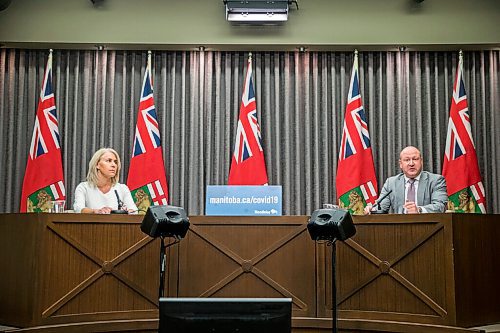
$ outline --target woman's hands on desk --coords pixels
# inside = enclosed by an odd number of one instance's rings
[[[109,214],[111,213],[113,209],[110,207],[103,207],[99,209],[94,209],[93,208],[92,213],[97,214]],[[137,211],[136,211],[132,209],[128,209],[125,207],[123,207],[123,210],[125,210],[129,213],[127,214],[137,214]]]
[[[113,210],[113,208],[109,207],[106,206],[98,209],[94,209],[86,207],[81,210],[81,213],[92,214],[111,214]],[[137,211],[132,209],[128,209],[125,207],[123,207],[123,210],[125,210],[129,213],[127,214],[137,214]]]
[[[99,209],[94,209],[93,208],[92,213],[97,214],[110,214],[112,209],[111,207],[103,207]]]

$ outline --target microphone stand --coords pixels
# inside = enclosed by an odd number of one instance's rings
[[[120,198],[118,194],[118,191],[115,189],[114,191],[116,196],[118,205],[117,208],[119,209],[115,210],[111,210],[110,214],[128,214],[128,211],[123,209],[123,203]]]
[[[392,193],[392,190],[389,190],[386,194],[377,200],[375,204],[372,208],[376,206],[377,206],[377,210],[373,211],[371,211],[371,214],[385,214],[385,212],[380,210],[380,204],[385,198],[389,196],[390,193]]]

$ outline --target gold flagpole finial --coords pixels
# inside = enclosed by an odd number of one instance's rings
[[[152,51],[150,50],[148,50],[147,62],[147,66],[149,69],[150,70],[151,70],[152,64]]]
[[[356,48],[354,51],[355,56],[358,56],[358,51]]]
[[[248,57],[249,60],[252,60],[252,52],[249,52]]]

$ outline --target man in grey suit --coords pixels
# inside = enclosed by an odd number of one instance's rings
[[[423,160],[420,151],[411,145],[401,150],[399,163],[402,173],[387,179],[380,193],[379,198],[383,198],[380,202],[378,207],[374,207],[367,205],[364,210],[365,214],[370,214],[372,210],[384,213],[392,212],[401,214],[402,213],[410,214],[415,213],[437,213],[444,212],[447,206],[448,198],[446,187],[446,182],[443,176],[438,174],[434,174],[426,171],[422,171],[423,165]]]

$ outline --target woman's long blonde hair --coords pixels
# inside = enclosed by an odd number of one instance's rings
[[[87,176],[87,182],[96,187],[98,183],[98,174],[97,165],[99,161],[104,154],[108,152],[114,154],[117,160],[117,170],[115,176],[111,178],[111,182],[113,186],[117,184],[119,180],[119,176],[121,168],[121,163],[119,155],[114,149],[110,148],[102,148],[95,152],[91,159],[89,163],[89,168]]]

